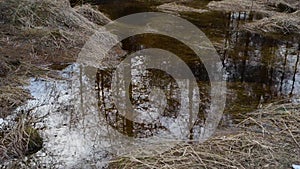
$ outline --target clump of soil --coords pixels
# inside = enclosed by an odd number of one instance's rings
[[[300,164],[300,135],[299,131],[300,125],[300,110],[299,106],[291,104],[283,104],[275,105],[271,104],[262,109],[252,113],[248,114],[248,118],[238,124],[233,132],[222,133],[221,135],[217,135],[202,144],[191,144],[185,143],[179,144],[174,148],[167,152],[153,157],[143,157],[143,158],[132,155],[129,157],[120,157],[111,162],[111,167],[114,168],[196,168],[291,168],[292,164]]]

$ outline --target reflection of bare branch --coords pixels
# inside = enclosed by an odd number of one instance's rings
[[[293,93],[294,88],[295,86],[293,85],[295,85],[297,70],[299,61],[300,53],[300,52],[298,52],[297,59],[294,67],[294,71],[292,81],[292,89],[291,87],[290,95],[294,94]]]
[[[288,51],[288,44],[289,44],[287,41],[286,45],[284,57],[284,60],[282,74],[280,83],[280,87],[279,92],[283,92],[282,91],[283,82],[285,77],[285,72],[287,63]]]

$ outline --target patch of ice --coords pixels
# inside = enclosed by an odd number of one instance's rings
[[[296,165],[294,164],[292,165],[293,169],[300,169],[300,165]]]

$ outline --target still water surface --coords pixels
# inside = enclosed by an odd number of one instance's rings
[[[150,138],[156,135],[164,135],[167,128],[173,132],[182,132],[172,124],[176,124],[178,116],[188,112],[190,107],[185,107],[186,112],[178,109],[196,95],[180,100],[178,85],[170,75],[160,70],[153,69],[138,73],[137,68],[143,65],[143,56],[132,59],[132,64],[130,92],[130,100],[136,110],[141,111],[143,122],[138,123],[127,119],[119,113],[112,101],[111,94],[112,69],[98,69],[96,76],[92,79],[85,75],[79,65],[72,64],[61,70],[57,70],[65,80],[58,80],[32,79],[28,88],[36,99],[29,102],[26,108],[35,107],[36,116],[42,120],[36,125],[40,125],[45,141],[43,149],[33,156],[28,166],[38,165],[59,168],[83,167],[94,168],[107,167],[107,162],[111,157],[113,151],[123,155],[127,151],[116,151],[122,148],[124,135],[133,138]],[[253,111],[263,104],[283,99],[288,99],[293,102],[299,102],[300,89],[299,56],[299,42],[292,37],[287,40],[282,40],[242,31],[241,28],[245,23],[262,18],[260,14],[245,12],[224,12],[211,11],[200,14],[190,13],[181,13],[181,16],[194,24],[205,33],[215,46],[220,56],[225,73],[224,77],[227,82],[227,103],[219,129],[231,127],[245,117],[245,113]],[[201,62],[189,48],[180,42],[168,37],[151,34],[144,34],[128,38],[123,41],[123,47],[129,54],[142,49],[151,48],[161,48],[172,52],[180,57],[191,69],[197,81],[201,100],[198,117],[188,135],[186,135],[186,139],[194,139],[198,137],[205,118],[210,100],[209,92],[210,86],[206,70]],[[105,13],[113,19],[138,12],[157,11],[153,3],[136,1],[105,0],[100,2],[96,1],[93,5],[97,5],[99,10]],[[205,8],[207,1],[193,1],[188,4],[198,8]],[[83,102],[91,103],[80,113],[76,112],[76,106]],[[85,90],[91,90],[95,92],[95,97],[80,94]],[[167,106],[162,115],[154,113],[159,109],[160,105]],[[149,94],[153,90],[158,90],[159,96],[153,96]],[[80,79],[75,84],[71,79]],[[71,96],[77,93],[76,98]]]

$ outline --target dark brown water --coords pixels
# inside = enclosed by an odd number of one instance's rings
[[[229,127],[238,122],[244,118],[245,113],[255,110],[263,104],[283,99],[287,99],[295,102],[299,102],[300,87],[299,60],[299,43],[296,38],[290,37],[286,40],[282,40],[270,37],[265,37],[261,35],[247,32],[241,30],[242,26],[246,23],[263,18],[261,14],[245,12],[223,12],[211,11],[202,14],[190,13],[181,13],[181,17],[185,18],[194,24],[205,33],[215,46],[222,60],[228,87],[227,96],[227,102],[221,126]],[[203,102],[200,112],[205,113],[210,98],[208,94],[209,87],[208,78],[205,68],[190,49],[180,42],[168,37],[151,34],[144,34],[131,37],[123,41],[123,48],[127,51],[132,52],[147,48],[161,48],[172,52],[181,57],[189,66],[193,72],[199,84],[202,101]],[[125,1],[112,0],[106,1],[96,2],[100,11],[106,13],[110,18],[115,19],[130,14],[141,12],[157,11],[153,2]],[[147,124],[137,124],[123,119],[116,113],[111,113],[113,108],[108,109],[101,105],[104,95],[99,95],[100,105],[101,109],[108,114],[108,120],[112,124],[120,124],[115,127],[127,134],[134,136],[140,135],[144,131],[153,131],[160,127],[159,124],[155,124],[151,127],[142,127]],[[112,75],[107,72],[100,71],[98,82],[101,87],[99,92],[103,90],[109,90],[110,83],[109,80],[104,83],[102,78],[107,78]],[[191,2],[186,2],[186,5],[198,8],[206,9],[206,4],[210,1],[193,1]],[[168,103],[174,108],[169,111],[176,111],[176,106],[178,106],[178,100],[172,98]],[[133,104],[138,105],[148,101],[147,97],[143,100],[139,102],[137,98],[131,100]],[[151,75],[145,78],[151,79]],[[151,88],[149,84],[145,87]],[[109,76],[104,77],[103,73]],[[201,119],[201,114],[198,119]]]
[[[114,155],[119,155],[114,148],[124,144],[123,135],[135,138],[151,138],[171,129],[176,134],[177,130],[175,125],[179,116],[189,113],[180,111],[180,106],[190,100],[179,97],[180,92],[179,87],[174,78],[162,70],[152,69],[137,73],[134,69],[141,65],[142,57],[133,61],[132,79],[129,89],[130,100],[136,110],[143,114],[143,119],[137,122],[126,119],[116,108],[112,99],[112,91],[111,86],[113,70],[98,70],[96,79],[90,79],[82,74],[81,67],[76,64],[66,65],[51,65],[50,68],[59,72],[63,78],[59,80],[53,79],[31,79],[31,83],[28,88],[35,100],[30,100],[27,105],[27,110],[33,107],[36,117],[42,121],[36,125],[41,128],[44,140],[44,145],[41,151],[32,156],[28,162],[21,165],[26,165],[30,168],[42,167],[49,168],[98,168],[107,167],[108,160]],[[224,76],[227,81],[227,101],[220,128],[230,127],[246,117],[246,113],[255,110],[263,104],[283,99],[295,102],[300,102],[299,43],[293,35],[283,40],[242,31],[241,27],[246,23],[262,18],[259,14],[243,12],[221,12],[211,11],[202,14],[188,13],[182,13],[181,16],[194,24],[206,34],[216,48],[222,61],[225,72]],[[206,70],[201,62],[189,48],[180,42],[169,37],[152,34],[144,34],[128,38],[123,41],[123,48],[130,53],[147,48],[161,48],[172,52],[180,57],[191,69],[197,81],[201,101],[196,122],[185,139],[196,139],[205,119],[210,100],[209,94],[210,85]],[[105,0],[94,1],[100,10],[113,19],[138,12],[156,11],[155,4],[150,1],[141,2],[137,1]],[[203,9],[209,1],[188,1],[186,5]],[[87,106],[83,112],[76,112],[76,105],[81,105],[75,101],[93,103]],[[160,114],[154,114],[158,107],[153,107],[152,102],[165,105],[164,111]],[[97,96],[95,99],[81,94],[82,90],[96,91]],[[160,94],[156,97],[151,95],[150,91],[158,89],[163,92],[164,96]],[[146,153],[154,149],[162,149],[154,147],[145,148],[145,144],[140,144]],[[131,146],[124,153],[131,152]],[[88,84],[89,88],[83,88],[84,84]],[[72,81],[72,77],[80,81]],[[93,88],[96,80],[96,90]]]

